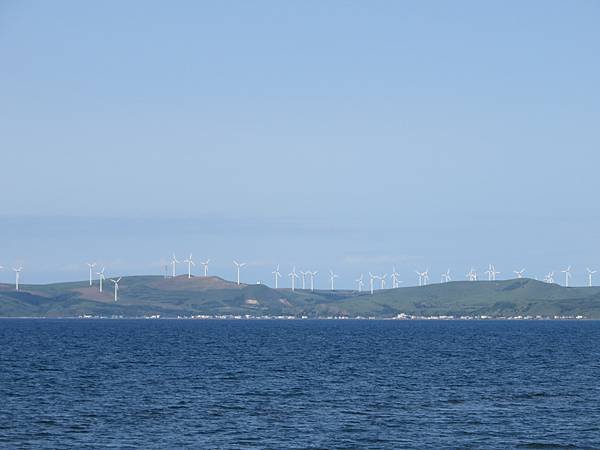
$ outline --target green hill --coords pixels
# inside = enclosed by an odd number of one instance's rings
[[[415,316],[485,316],[498,317],[521,316],[581,316],[600,319],[600,287],[584,287],[568,288],[527,279],[468,282],[455,282],[375,291],[374,295],[352,291],[314,291],[279,289],[275,290],[264,285],[240,285],[215,277],[179,277],[166,279],[158,276],[132,276],[121,279],[118,302],[114,301],[112,284],[106,281],[103,294],[99,292],[97,282],[91,288],[87,282],[61,283],[42,285],[23,285],[18,293],[12,285],[0,284],[0,317],[75,317],[84,315],[136,317],[158,315],[165,317],[200,315],[302,316],[319,317],[335,315],[373,317],[393,317],[403,313]]]

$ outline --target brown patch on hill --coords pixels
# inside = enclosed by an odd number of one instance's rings
[[[91,287],[85,287],[73,289],[72,292],[79,293],[80,297],[85,299],[108,303],[109,302],[114,302],[114,292],[111,285],[108,289],[104,288],[101,294],[97,286],[93,286]]]
[[[186,290],[184,291],[193,290],[198,291],[222,289],[242,289],[247,285],[243,284],[237,285],[237,283],[227,281],[219,277],[211,276],[206,277],[202,276],[192,276],[189,280],[187,275],[183,275],[173,278],[161,279],[148,283],[148,287],[163,290]]]

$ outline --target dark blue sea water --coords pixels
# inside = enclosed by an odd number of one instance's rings
[[[176,448],[185,447],[208,448],[514,448],[600,448],[600,322],[278,321],[0,320],[0,447],[66,448],[106,447]]]

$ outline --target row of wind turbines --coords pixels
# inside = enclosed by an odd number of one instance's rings
[[[297,272],[294,265],[291,272],[286,275],[290,278],[291,291],[296,289],[296,280],[301,280],[302,290],[307,290],[307,278],[310,283],[310,290],[314,292],[315,278],[319,271],[307,270]],[[371,294],[376,290],[376,282],[379,281],[380,289],[386,289],[387,274],[378,275],[369,272],[369,285]],[[418,286],[424,286],[429,284],[429,268],[424,271],[415,270],[418,277]],[[488,281],[495,281],[501,272],[497,270],[494,264],[490,264],[484,272],[487,276]],[[168,267],[170,264],[172,271],[172,276],[176,277],[176,265],[180,262],[173,253],[170,263],[165,266],[165,278],[168,278]],[[393,266],[390,277],[392,282],[392,288],[398,288],[403,281],[399,280],[400,275]],[[279,281],[282,277],[279,263],[272,272],[275,290],[279,288]],[[233,264],[236,270],[236,282],[240,286],[240,270],[248,264],[233,260]],[[191,254],[182,262],[188,265],[188,278],[192,278],[192,267],[196,265]],[[465,276],[468,281],[479,281],[477,269],[471,268]],[[560,272],[565,273],[565,286],[569,288],[569,282],[572,276],[571,270],[573,266],[569,266]],[[335,280],[340,277],[333,270],[329,270],[329,279],[332,291],[335,290]],[[442,273],[440,283],[452,282],[451,272],[449,268],[446,272]],[[357,291],[362,292],[364,288],[364,273],[353,282],[357,283]],[[586,267],[589,288],[593,285],[592,278],[597,271]],[[550,271],[542,280],[547,283],[554,283],[554,271]],[[517,278],[524,278],[525,268],[513,271]],[[200,263],[204,266],[204,277],[208,276],[208,267],[210,259]]]
[[[296,290],[296,280],[301,280],[301,289],[315,291],[315,277],[320,272],[312,270],[297,271],[294,265],[289,275],[292,292]],[[181,261],[173,254],[169,263],[164,266],[165,272],[164,277],[168,278],[169,266],[171,266],[171,274],[174,279],[177,275],[177,264],[182,262],[187,264],[187,278],[192,279],[192,267],[196,266],[191,253],[185,260]],[[387,274],[378,275],[368,271],[369,277],[369,290],[372,295],[377,288],[377,282],[379,282],[379,289],[386,289]],[[415,270],[418,277],[418,286],[424,286],[429,284],[429,268],[424,271]],[[487,275],[488,281],[495,281],[500,273],[493,264],[489,264],[488,269],[483,273]],[[398,288],[403,281],[399,280],[400,275],[393,266],[390,277],[392,284],[391,289]],[[236,278],[237,286],[241,284],[240,279],[241,271],[248,263],[233,260],[233,264],[236,270]],[[274,288],[279,289],[279,281],[282,277],[279,263],[272,272],[274,279]],[[15,272],[15,290],[19,292],[20,278],[23,267],[20,265],[11,269]],[[106,279],[104,266],[100,271],[95,273],[98,277],[99,285],[99,292],[103,293],[103,283]],[[472,268],[464,275],[468,281],[479,281],[479,276],[477,270]],[[110,279],[114,287],[114,302],[118,301],[119,285],[122,277]],[[89,271],[89,285],[93,287],[94,279],[94,269],[98,264],[94,262],[87,263]],[[329,278],[331,290],[335,291],[335,280],[340,277],[333,270],[329,270]],[[560,272],[565,274],[565,286],[569,288],[569,282],[572,277],[571,265]],[[358,292],[363,292],[365,284],[363,273],[355,281]],[[450,268],[446,272],[442,273],[440,283],[446,283],[452,281]],[[586,268],[589,288],[593,285],[593,275],[598,271]],[[542,278],[545,283],[554,283],[555,272],[551,271]],[[210,259],[199,263],[203,266],[203,276],[207,278]],[[524,278],[525,269],[513,271],[517,278]],[[307,278],[311,287],[307,289]],[[1,265],[0,270],[5,269]]]

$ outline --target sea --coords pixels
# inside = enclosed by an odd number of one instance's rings
[[[1,319],[0,328],[0,448],[288,449],[545,448],[600,448],[600,322],[592,321],[210,320],[97,320]]]

